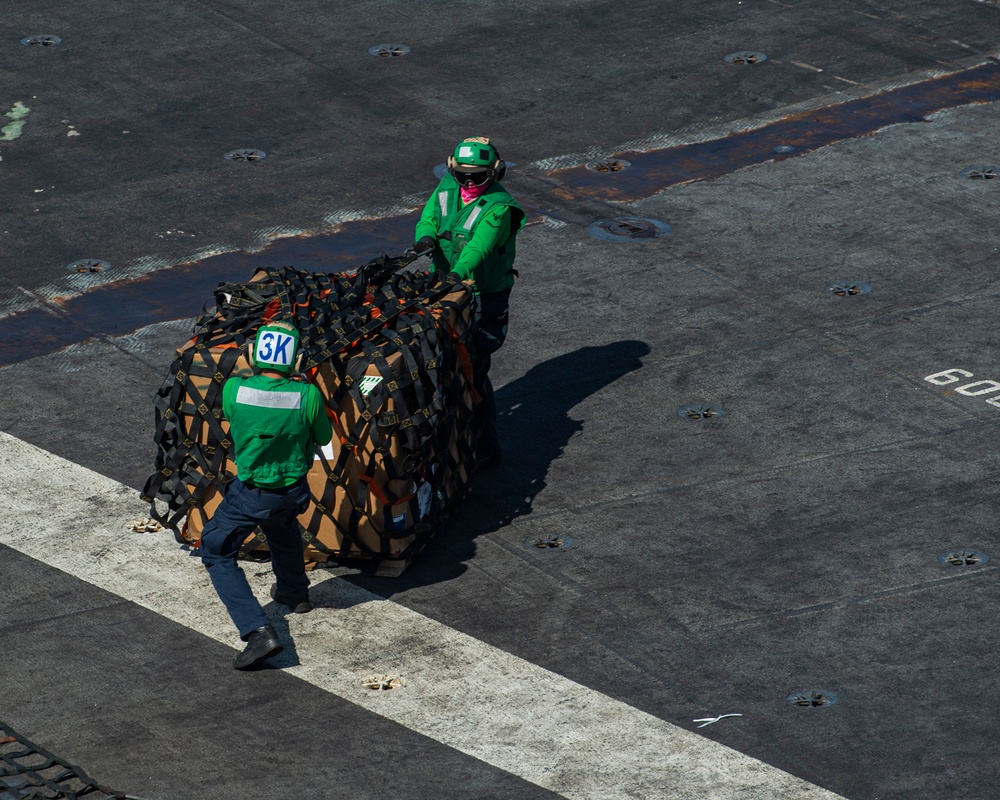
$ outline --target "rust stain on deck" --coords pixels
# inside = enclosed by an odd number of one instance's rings
[[[183,263],[135,278],[111,282],[72,297],[47,298],[34,307],[0,319],[0,367],[52,353],[71,345],[91,339],[126,335],[150,324],[197,316],[220,283],[246,281],[258,268],[290,265],[316,272],[351,271],[385,252],[398,253],[412,245],[412,232],[418,214],[414,213],[391,218],[343,223],[330,233],[277,239],[257,253],[235,252],[216,255],[194,262]]]
[[[399,253],[411,245],[417,211],[395,217],[346,223],[327,233],[278,239],[257,253],[226,253],[156,271],[141,277],[105,284],[77,296],[47,299],[34,307],[0,319],[0,368],[57,351],[75,343],[127,334],[151,324],[196,316],[219,283],[245,281],[258,267],[291,265],[312,271],[349,271],[384,253]],[[750,165],[799,156],[830,144],[871,134],[888,125],[923,121],[936,111],[968,104],[991,102],[1000,97],[1000,61],[995,60],[961,72],[841,104],[795,114],[753,130],[710,141],[653,151],[614,153],[613,157],[631,162],[630,169],[600,173],[581,166],[548,172],[552,194],[565,201],[594,200],[628,202],[646,198],[672,185],[717,178]],[[532,222],[538,222],[542,211],[525,204]],[[777,145],[792,145],[792,153],[774,153]]]
[[[1000,61],[993,60],[971,69],[860,99],[792,115],[753,130],[740,132],[718,139],[647,152],[625,151],[609,154],[609,158],[628,160],[632,166],[622,171],[601,173],[588,169],[583,165],[551,171],[545,176],[557,185],[551,191],[562,199],[631,202],[646,198],[672,185],[714,179],[751,165],[795,157],[834,143],[872,134],[889,125],[925,121],[929,115],[941,110],[968,104],[994,101],[1000,97]],[[774,147],[787,144],[795,148],[791,153],[774,153]]]

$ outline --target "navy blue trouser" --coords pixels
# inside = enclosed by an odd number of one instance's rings
[[[508,333],[509,299],[511,288],[499,292],[481,295],[479,299],[476,323],[476,361],[474,365],[474,386],[483,399],[478,411],[480,430],[479,456],[486,458],[500,455],[500,444],[496,422],[497,413],[494,392],[488,373],[492,362],[492,356],[503,344]]]
[[[268,490],[246,485],[236,478],[228,484],[224,498],[202,533],[200,548],[201,557],[216,590],[244,640],[249,634],[270,622],[251,590],[244,574],[237,561],[238,550],[247,537],[258,525],[266,536],[279,593],[295,598],[307,595],[309,583],[306,577],[301,530],[296,518],[308,505],[310,497],[307,484],[304,478],[298,483],[280,490]]]

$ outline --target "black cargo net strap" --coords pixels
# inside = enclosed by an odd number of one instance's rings
[[[473,343],[472,316],[462,313],[463,309],[455,302],[450,300],[442,300],[432,304],[431,309],[440,312],[443,317],[454,321],[455,326],[449,326],[447,333],[451,336],[453,347],[443,350],[446,357],[459,360],[460,364],[442,364],[445,373],[454,376],[447,390],[460,395],[467,394],[473,398],[473,403],[479,402],[474,385],[472,354],[468,350],[465,343]],[[478,439],[474,421],[470,415],[462,416],[470,404],[448,402],[445,407],[453,416],[456,412],[458,417],[439,427],[439,435],[448,440],[439,442],[438,451],[443,459],[443,471],[447,481],[451,475],[461,474],[464,467],[465,477],[456,482],[466,483],[469,477],[468,473],[475,461],[475,452]]]
[[[457,478],[462,460],[470,468],[474,454],[456,426],[471,430],[471,420],[446,412],[443,399],[469,393],[463,365],[470,360],[463,342],[470,342],[468,308],[440,300],[457,288],[451,283],[436,283],[429,273],[398,272],[413,259],[382,257],[361,268],[356,275],[311,273],[288,267],[258,271],[247,284],[222,284],[215,292],[216,308],[196,320],[194,345],[182,350],[155,399],[157,455],[156,470],[144,486],[143,496],[151,505],[151,516],[173,528],[204,499],[210,486],[222,492],[231,476],[232,443],[221,423],[221,387],[263,320],[288,320],[300,331],[304,371],[327,364],[336,377],[327,403],[336,412],[349,397],[360,414],[347,431],[333,414],[335,435],[342,442],[334,462],[321,461],[328,479],[314,501],[313,524],[326,514],[349,543],[364,555],[385,556],[392,540],[437,527],[442,495],[426,486],[420,499],[416,487]],[[404,530],[386,530],[386,520],[369,520],[380,533],[381,544],[376,552],[357,535],[359,524],[369,516],[365,506],[370,491],[389,509],[406,504],[415,523]],[[334,516],[338,488],[353,474],[361,482],[347,521]],[[379,470],[395,488],[405,484],[408,491],[394,492],[374,481]],[[309,523],[303,538],[319,550],[330,551],[308,531],[316,526]],[[262,534],[243,543],[241,556],[263,542]],[[167,512],[160,515],[154,500],[166,501]],[[367,447],[374,456],[358,459],[360,447]],[[450,385],[442,385],[441,376],[450,377]]]
[[[357,535],[358,526],[366,519],[379,528],[386,528],[386,520],[373,520],[367,509],[368,493],[373,492],[387,509],[407,504],[413,520],[421,517],[416,486],[428,478],[422,472],[432,455],[432,428],[442,408],[436,388],[426,377],[440,359],[436,329],[432,316],[413,314],[421,319],[403,325],[402,330],[384,329],[370,339],[359,342],[361,353],[351,358],[330,401],[330,406],[339,408],[348,396],[359,413],[350,429],[344,429],[339,419],[334,418],[334,427],[341,444],[336,461],[323,460],[322,466],[327,478],[307,529],[315,528],[323,515],[329,514],[337,500],[337,487],[348,483],[349,467],[357,470],[358,490],[347,523],[332,518],[342,537],[367,556],[387,556],[393,539],[409,536],[413,531],[386,530],[380,537],[380,548],[377,553]],[[378,485],[374,477],[380,472],[385,475],[390,483],[404,482],[410,489],[402,494]],[[405,455],[402,472],[397,469],[391,446],[395,441]],[[323,544],[308,537],[314,547],[330,554]],[[377,414],[373,411],[388,405],[394,410]],[[419,360],[409,345],[419,343]],[[391,361],[394,356],[403,363],[394,368]],[[370,445],[369,452],[360,455],[358,450]],[[367,385],[363,379],[376,379]]]
[[[248,284],[220,284],[215,293],[215,310],[202,315],[195,323],[196,353],[185,349],[171,367],[171,375],[154,398],[157,451],[154,473],[147,480],[142,494],[151,505],[151,515],[174,530],[190,508],[199,505],[207,487],[213,485],[220,489],[229,478],[221,469],[232,448],[218,424],[221,418],[221,402],[208,402],[191,380],[190,369],[196,354],[212,359],[210,349],[229,343],[242,349],[266,315],[273,319],[293,319],[301,334],[307,369],[351,346],[353,339],[381,326],[369,320],[370,309],[364,309],[368,291],[359,278],[339,275],[313,274],[287,267],[258,272]],[[212,441],[196,442],[197,431],[184,430],[185,421],[179,420],[190,398],[197,398],[194,409],[207,424]],[[405,266],[412,259],[383,257],[360,269],[385,274]],[[228,378],[239,352],[234,352],[225,366],[211,373],[217,388],[210,388],[212,401],[218,401],[222,383]],[[167,502],[168,512],[162,516],[154,505],[157,497]],[[187,427],[197,427],[189,419]]]
[[[0,797],[21,798],[43,798],[50,800],[124,800],[127,795],[100,786],[81,769],[66,762],[26,739],[4,723],[0,722]]]
[[[166,517],[156,517],[170,527],[174,527],[191,507],[198,505],[208,487],[215,485],[221,492],[228,477],[223,469],[232,444],[221,425],[221,389],[242,352],[238,347],[231,347],[218,351],[199,342],[182,351],[171,367],[171,375],[154,398],[155,422],[155,438],[158,444],[155,473],[148,479],[143,491],[145,497],[166,494],[173,498],[175,507]]]
[[[247,537],[238,549],[238,558],[246,558],[255,550],[266,544],[266,535],[261,529],[257,528],[251,535]]]
[[[425,470],[434,470],[440,458],[434,452],[433,430],[443,409],[438,389],[438,372],[443,356],[437,321],[429,312],[424,300],[421,307],[397,314],[396,328],[383,328],[370,338],[359,343],[361,353],[350,360],[330,401],[330,406],[339,408],[348,395],[359,414],[353,425],[345,430],[335,418],[334,428],[341,444],[336,460],[320,462],[327,479],[314,506],[305,537],[314,548],[333,556],[338,555],[308,532],[317,528],[323,516],[328,516],[343,539],[361,555],[386,558],[395,540],[417,535],[410,549],[416,550],[444,521],[432,511],[429,499],[422,508],[418,490],[432,478]],[[405,505],[415,523],[404,530],[387,530],[388,520],[373,519],[368,505],[369,493],[375,493],[386,510]],[[345,514],[332,515],[338,500],[338,488],[348,483],[352,470],[356,470],[358,490]],[[377,550],[357,534],[363,522],[382,529]],[[385,475],[390,485],[400,481],[409,488],[405,493],[395,493],[375,481],[377,471]],[[390,449],[394,440],[405,455],[402,472],[398,471]],[[376,415],[372,410],[386,407],[389,399],[391,410]],[[374,385],[362,383],[363,378],[378,380]],[[404,363],[392,367],[394,355]],[[369,453],[358,453],[363,446],[369,446]],[[394,557],[405,560],[408,550]],[[431,304],[441,311],[446,310],[437,302]],[[382,296],[392,300],[388,291],[383,290]],[[455,305],[453,311],[459,315],[463,310]]]

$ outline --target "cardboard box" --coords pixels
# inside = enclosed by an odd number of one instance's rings
[[[427,518],[430,508],[427,499],[432,490],[426,478],[416,474],[408,462],[404,437],[399,426],[380,426],[380,422],[395,417],[396,403],[387,387],[395,381],[399,386],[396,391],[404,391],[407,378],[405,361],[399,352],[385,355],[385,374],[365,355],[355,354],[337,365],[344,375],[357,375],[347,390],[331,364],[322,364],[311,378],[326,397],[342,396],[333,416],[334,439],[319,452],[308,477],[314,505],[299,519],[312,537],[309,555],[316,560],[338,557],[400,558],[417,538],[416,526]],[[315,514],[316,504],[323,506],[321,514]]]

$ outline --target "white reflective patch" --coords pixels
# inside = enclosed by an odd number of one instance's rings
[[[236,402],[240,404],[258,407],[291,410],[300,408],[302,395],[298,392],[275,392],[263,391],[242,385],[237,389]]]
[[[441,208],[441,212],[442,216],[446,216],[447,214],[448,194],[450,193],[444,191],[439,194],[439,201]]]
[[[381,376],[363,376],[359,381],[359,390],[363,397],[369,395],[382,380]]]
[[[474,150],[471,146],[465,145],[467,146],[462,146],[459,150],[459,158],[474,158],[475,156]]]
[[[317,449],[314,459],[314,461],[319,460],[325,460],[331,462],[335,461],[335,456],[333,448],[333,439],[332,441]]]
[[[463,226],[467,230],[471,230],[473,225],[478,217],[482,212],[482,206],[477,205],[470,214]]]

